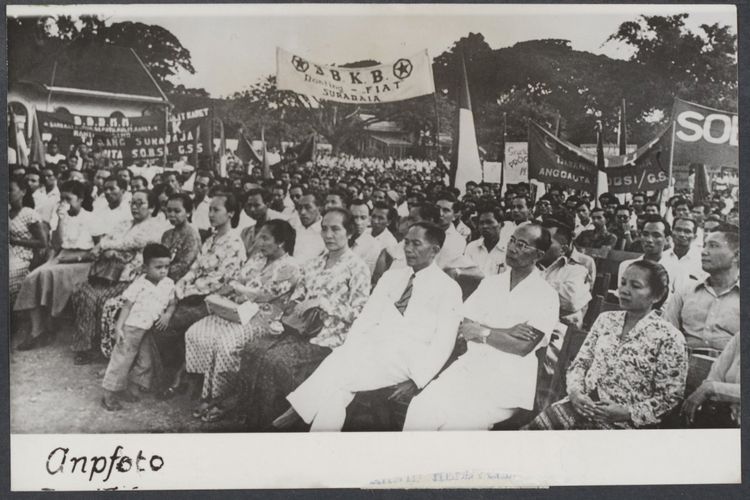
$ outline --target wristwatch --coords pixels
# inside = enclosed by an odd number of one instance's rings
[[[489,336],[491,332],[492,331],[488,328],[483,328],[482,332],[481,333],[481,341],[484,345],[485,344],[487,343],[487,339]]]

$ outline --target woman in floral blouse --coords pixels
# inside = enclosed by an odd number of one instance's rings
[[[288,222],[281,220],[271,220],[261,224],[254,241],[255,252],[244,265],[236,281],[230,282],[220,293],[236,303],[251,301],[262,306],[247,325],[226,320],[214,314],[195,323],[186,333],[186,372],[203,374],[202,402],[194,413],[195,417],[210,422],[220,420],[232,405],[227,398],[234,395],[234,380],[240,367],[240,353],[242,348],[253,339],[267,336],[271,331],[271,325],[279,320],[283,312],[282,305],[286,304],[299,279],[301,271],[298,263],[292,256],[295,244],[295,231]]]
[[[635,428],[659,423],[664,415],[678,405],[684,394],[687,371],[687,355],[684,339],[681,333],[656,313],[668,294],[669,278],[667,272],[660,264],[645,260],[633,262],[626,270],[619,285],[619,300],[622,311],[604,312],[598,317],[567,374],[567,397],[549,407],[528,425],[526,429],[596,429]]]
[[[29,271],[33,260],[35,251],[40,252],[46,248],[48,243],[48,237],[42,222],[34,208],[34,202],[31,190],[23,178],[19,177],[11,179],[9,186],[9,224],[8,229],[9,245],[9,287],[8,292],[11,299],[10,304],[13,304],[16,294]]]
[[[309,376],[333,349],[343,344],[350,326],[362,309],[369,297],[370,285],[370,269],[348,246],[348,240],[354,229],[352,215],[344,209],[333,208],[325,213],[321,224],[326,253],[305,263],[300,280],[286,312],[307,310],[318,307],[323,311],[323,327],[312,339],[304,333],[286,332],[276,337],[262,338],[249,343],[243,350],[239,375],[240,392],[238,409],[249,430],[263,430],[287,407],[285,397]],[[276,330],[283,331],[281,324],[276,324]]]
[[[158,243],[161,239],[162,234],[160,222],[151,217],[152,206],[147,191],[137,191],[132,194],[130,203],[133,220],[131,227],[121,236],[105,236],[92,250],[95,261],[110,261],[122,264],[122,269],[115,281],[104,280],[100,278],[91,277],[78,288],[71,298],[75,316],[75,328],[73,346],[75,364],[87,364],[93,360],[95,348],[99,347],[101,339],[101,319],[105,302],[114,297],[118,297],[141,272],[142,262],[142,249],[149,243]]]
[[[238,231],[232,229],[239,217],[239,207],[234,196],[228,193],[217,193],[212,199],[209,209],[209,220],[214,231],[202,245],[200,253],[187,272],[176,284],[176,294],[179,300],[175,311],[165,329],[157,327],[158,332],[156,338],[161,358],[169,372],[176,373],[171,385],[161,395],[164,399],[174,396],[181,387],[184,362],[184,335],[188,328],[209,314],[204,300],[207,295],[218,292],[225,285],[235,279],[246,257],[244,245]]]

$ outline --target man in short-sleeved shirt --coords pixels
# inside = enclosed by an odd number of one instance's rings
[[[710,275],[701,281],[692,280],[682,289],[673,294],[665,306],[664,317],[684,333],[689,348],[710,348],[720,350],[724,348],[731,338],[740,333],[739,239],[736,228],[732,229],[724,225],[717,230],[707,234],[702,254],[703,270]]]

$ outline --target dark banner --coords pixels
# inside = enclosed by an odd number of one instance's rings
[[[179,111],[174,111],[170,116],[169,124],[168,149],[170,156],[190,156],[196,154],[208,153],[213,149],[211,124],[213,115],[209,107],[196,109]]]
[[[612,193],[633,193],[641,191],[658,191],[668,187],[669,175],[669,164],[671,151],[672,127],[670,126],[657,137],[636,151],[625,155],[605,158],[605,168],[608,180],[608,191]]]
[[[61,151],[67,151],[69,146],[82,143],[92,146],[95,139],[101,139],[103,156],[115,161],[122,161],[126,165],[130,162],[149,159],[163,159],[165,151],[165,125],[163,116],[140,117],[98,117],[37,111],[41,132],[50,134],[58,141]]]
[[[528,134],[528,173],[530,179],[535,179],[542,182],[558,184],[570,188],[586,191],[595,195],[597,174],[596,159],[578,147],[553,135],[542,127],[533,122],[529,125]]]
[[[675,125],[674,164],[685,165],[696,163],[715,166],[739,168],[738,131],[738,115],[732,112],[713,109],[679,99],[675,99],[673,114],[673,120]]]

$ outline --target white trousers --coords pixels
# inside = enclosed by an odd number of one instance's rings
[[[344,345],[334,350],[305,382],[287,396],[287,400],[306,423],[311,424],[311,431],[341,431],[346,417],[346,409],[357,392],[375,390],[409,380],[408,369],[409,351],[391,343],[363,340]]]
[[[503,403],[504,397],[496,397],[492,390],[488,391],[487,381],[469,362],[462,356],[436,379],[426,386],[424,390],[411,401],[407,411],[403,431],[475,430],[488,430],[496,423],[509,419],[518,409],[508,408]],[[512,384],[512,380],[493,380],[498,396],[501,392],[503,384]]]

